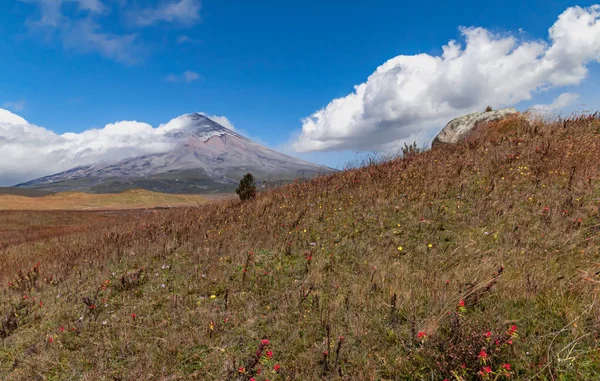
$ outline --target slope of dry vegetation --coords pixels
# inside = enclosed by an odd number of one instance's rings
[[[529,123],[522,117],[514,117],[479,129],[465,142],[388,162],[263,192],[252,202],[223,201],[185,210],[164,211],[86,233],[7,247],[2,255],[10,259],[34,252],[41,263],[19,277],[0,272],[4,286],[0,307],[0,378],[9,380],[62,379],[115,380],[161,379],[236,380],[433,380],[518,379],[569,380],[594,379],[600,370],[600,309],[595,295],[599,279],[600,185],[600,120],[592,116],[553,123]]]

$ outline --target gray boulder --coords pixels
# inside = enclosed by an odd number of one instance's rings
[[[503,109],[495,110],[484,112],[478,112],[458,117],[450,121],[434,139],[432,143],[432,146],[439,144],[451,144],[456,143],[461,140],[474,128],[479,124],[499,120],[511,115],[519,112],[513,108],[505,108]]]

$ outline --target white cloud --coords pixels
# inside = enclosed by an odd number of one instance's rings
[[[525,41],[511,35],[498,35],[482,28],[459,28],[466,41],[464,49],[457,41],[451,41],[443,47],[443,54],[439,56],[424,54],[409,56],[402,55],[391,59],[382,65],[363,83],[355,86],[354,92],[345,97],[334,100],[325,107],[304,120],[301,132],[291,144],[294,150],[301,152],[352,149],[361,151],[396,146],[399,142],[421,139],[418,144],[442,128],[449,119],[464,113],[480,110],[491,104],[494,108],[516,104],[531,99],[535,93],[553,88],[579,84],[587,75],[587,63],[600,60],[600,5],[595,5],[587,8],[571,7],[564,11],[550,29],[548,41]],[[567,95],[559,101],[569,100]]]
[[[40,19],[28,22],[33,31],[37,32],[45,38],[58,37],[62,42],[65,49],[86,53],[95,52],[119,62],[130,64],[137,63],[144,54],[144,50],[141,45],[136,34],[120,34],[106,32],[96,20],[97,16],[106,13],[109,9],[99,0],[22,0],[23,1],[38,4],[42,13]],[[63,12],[63,5],[68,3],[75,3],[79,12],[68,17]]]
[[[28,122],[23,118],[7,110],[1,109],[0,110],[0,124],[9,124],[13,125],[28,124]]]
[[[188,70],[186,71],[180,75],[170,74],[164,78],[169,82],[184,82],[189,83],[197,80],[201,78],[201,77],[198,73]]]
[[[200,11],[201,5],[200,0],[179,0],[166,2],[157,8],[151,9],[144,9],[137,13],[135,17],[135,24],[142,26],[149,26],[161,22],[177,23],[183,25],[191,25],[200,21]]]
[[[50,130],[29,123],[18,115],[0,108],[0,151],[2,155],[0,162],[0,186],[12,185],[43,176],[63,171],[77,166],[94,164],[102,161],[109,162],[134,156],[169,151],[175,144],[165,133],[173,129],[186,127],[186,118],[175,118],[167,123],[155,128],[146,123],[135,121],[121,121],[108,124],[104,128],[86,130],[80,133],[71,133],[57,134]],[[230,129],[234,129],[233,125],[225,116],[210,116],[208,117]]]
[[[179,35],[176,40],[177,44],[182,44],[191,41],[191,38],[189,36],[185,35]]]
[[[3,103],[2,107],[6,109],[10,109],[18,112],[24,110],[25,106],[25,102],[24,100],[20,100],[18,101],[8,101]]]
[[[560,110],[571,105],[579,98],[579,94],[566,92],[561,94],[557,97],[554,100],[551,104],[540,104],[532,106],[531,109],[535,111],[543,112],[543,113],[547,112],[551,112],[555,111]]]
[[[132,64],[138,62],[145,53],[145,49],[140,45],[136,34],[130,34],[122,35],[103,32],[99,24],[90,19],[85,19],[73,23],[66,27],[62,31],[62,38],[65,48],[83,52],[97,52],[116,61],[128,64]]]
[[[88,11],[92,13],[103,13],[106,9],[100,0],[20,0],[29,3],[35,3],[39,4],[41,12],[41,18],[37,21],[33,23],[44,26],[51,26],[55,27],[66,20],[62,12],[62,5],[68,3],[75,3],[80,11]]]

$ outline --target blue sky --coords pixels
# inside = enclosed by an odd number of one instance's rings
[[[414,139],[417,127],[412,126],[404,135],[392,134],[376,125],[382,118],[395,128],[403,128],[405,117],[388,119],[389,112],[347,127],[348,132],[333,131],[346,122],[331,124],[352,110],[332,110],[329,121],[315,119],[314,132],[304,120],[336,99],[348,96],[386,61],[400,55],[411,56],[422,54],[437,58],[451,39],[465,47],[467,38],[458,27],[482,27],[496,40],[512,35],[520,45],[523,41],[542,41],[549,45],[548,30],[565,10],[576,5],[586,8],[594,2],[545,1],[463,1],[459,3],[446,1],[408,2],[381,0],[362,1],[312,0],[295,1],[267,0],[13,0],[0,3],[0,108],[5,108],[55,133],[80,132],[118,121],[134,120],[156,126],[184,113],[199,111],[226,117],[239,129],[274,148],[337,167],[358,151],[374,151],[390,139],[400,141]],[[555,71],[528,88],[530,96],[513,104],[521,108],[537,104],[550,104],[562,93],[577,94],[562,109],[577,107],[597,108],[598,58],[595,49],[581,59],[587,71],[581,79],[558,85],[552,75],[570,75]],[[476,101],[424,119],[429,136],[448,116],[481,107]],[[505,93],[487,97],[494,106],[511,105]],[[382,136],[367,145],[359,130]],[[518,80],[519,68],[501,82]],[[373,90],[376,98],[395,89]],[[361,112],[374,109],[379,105],[365,105]],[[393,77],[383,77],[382,81],[393,82]]]

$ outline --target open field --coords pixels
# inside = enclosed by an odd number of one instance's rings
[[[56,212],[5,212],[0,215],[9,230],[0,237],[5,243],[0,252],[0,379],[9,380],[295,380],[595,380],[600,372],[600,245],[600,120],[593,116],[552,123],[532,122],[518,116],[478,128],[467,141],[394,160],[261,192],[254,201],[220,200],[194,207],[114,215]],[[30,234],[20,226],[43,232],[47,224],[50,232]]]
[[[98,229],[134,219],[156,211],[138,210],[72,211],[10,211],[0,211],[0,250],[25,243],[30,244],[35,244],[41,241],[79,233],[89,233]],[[7,271],[9,267],[4,263],[0,272]]]
[[[50,195],[54,193],[50,192],[44,191],[39,190],[23,188],[5,187],[0,187],[0,197],[3,195],[24,196],[27,197],[40,197]]]
[[[208,199],[199,195],[188,195],[160,193],[137,189],[133,189],[121,193],[113,194],[93,194],[78,192],[64,192],[38,197],[29,197],[14,195],[0,194],[0,210],[85,210],[118,209],[148,208],[159,207],[193,206],[204,202]],[[211,198],[225,197],[225,195],[210,195]]]

